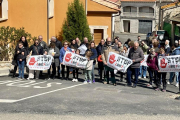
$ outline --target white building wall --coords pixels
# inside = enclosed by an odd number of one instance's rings
[[[131,20],[130,21],[130,33],[138,33],[139,26],[139,22],[138,19],[133,19]]]

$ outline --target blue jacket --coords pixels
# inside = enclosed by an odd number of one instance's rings
[[[97,52],[95,48],[92,48],[90,49],[93,54],[90,58],[90,60],[94,60],[93,65],[97,64],[96,63],[96,60],[94,59],[96,59],[98,55],[97,56]]]
[[[180,55],[180,47],[176,48],[174,49],[176,50],[173,50],[171,55]]]
[[[65,54],[66,51],[65,50],[63,46],[60,51],[60,54],[59,59],[61,64],[63,62],[63,58]],[[67,50],[71,52],[73,51],[68,47],[67,46]]]

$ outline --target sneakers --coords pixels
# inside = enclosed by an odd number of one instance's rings
[[[145,79],[146,79],[146,76],[142,77]]]
[[[78,79],[73,79],[72,82],[78,82]]]
[[[169,85],[170,83],[168,80],[167,84]]]
[[[23,80],[19,77],[16,79],[21,80]]]
[[[87,81],[84,81],[84,84],[87,84]]]
[[[93,80],[93,83],[95,83],[95,80]]]
[[[92,81],[89,81],[89,84],[92,84]]]
[[[177,84],[174,86],[179,87],[179,83],[175,83]]]
[[[138,76],[138,78],[141,78],[141,76]]]
[[[152,85],[151,84],[147,84],[147,87],[152,87]]]
[[[155,91],[160,91],[160,89],[158,88],[156,88]]]
[[[75,82],[76,79],[73,79],[72,82]]]

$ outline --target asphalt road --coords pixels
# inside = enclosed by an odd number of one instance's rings
[[[80,81],[78,82],[67,81],[58,79],[52,80],[43,80],[43,79],[31,81],[25,80],[20,80],[14,79],[10,77],[0,77],[0,120],[60,120],[58,119],[66,120],[73,119],[77,120],[92,119],[102,120],[117,119],[117,120],[122,119],[128,120],[133,119],[141,119],[145,120],[160,119],[172,119],[177,120],[180,116],[180,101],[174,100],[177,95],[178,89],[173,85],[168,85],[166,93],[160,92],[155,91],[151,88],[146,87],[148,79],[139,79],[139,83],[137,88],[133,88],[124,86],[127,82],[118,82],[118,86],[109,85],[105,85],[101,83],[98,79],[97,70],[95,70],[97,81],[95,84],[83,84],[84,75],[80,74]],[[117,73],[116,79],[119,80],[119,76]],[[69,77],[72,78],[72,73]],[[45,74],[42,75],[45,77]]]

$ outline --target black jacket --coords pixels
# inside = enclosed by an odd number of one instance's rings
[[[17,57],[16,56],[18,62],[21,58],[24,62],[26,60],[27,52],[26,48],[22,47],[24,48],[17,48],[17,49],[16,53]],[[24,52],[24,55],[21,53]],[[19,53],[17,53],[18,52],[19,50]]]
[[[62,45],[60,41],[56,39],[56,43],[55,43],[57,48],[60,50],[62,47]]]
[[[100,42],[99,44],[96,48],[98,56],[101,55],[101,50],[102,52],[103,44],[102,46]]]
[[[80,45],[80,46],[84,44],[88,49],[89,47],[89,43],[84,43],[83,41]]]
[[[77,50],[79,46],[76,44],[71,44],[70,47],[71,49],[75,49],[75,52]]]
[[[43,55],[44,51],[43,53],[43,47],[39,45],[37,46],[33,45],[29,48],[29,52],[30,52],[32,51],[32,55]]]

